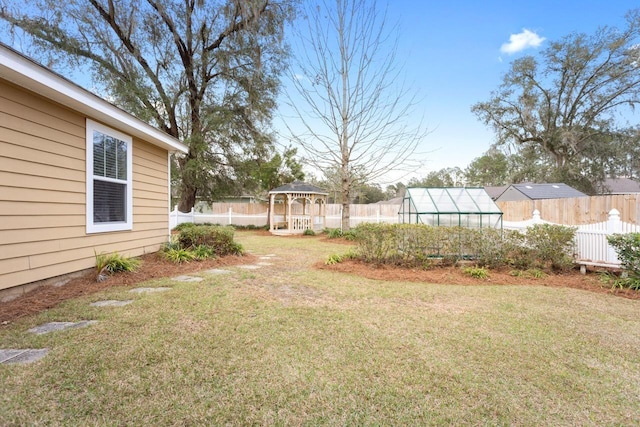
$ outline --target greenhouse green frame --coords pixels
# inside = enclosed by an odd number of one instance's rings
[[[407,188],[401,205],[398,212],[398,223],[405,223],[422,224],[436,226],[456,226],[479,229],[486,228],[493,228],[502,229],[503,219],[503,213],[482,187],[432,187],[422,188]]]

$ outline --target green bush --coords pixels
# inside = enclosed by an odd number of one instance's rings
[[[533,252],[532,256],[538,261],[538,267],[545,268],[549,267],[554,270],[563,271],[569,270],[573,267],[574,259],[574,241],[576,228],[549,224],[538,224],[527,228],[526,237],[526,244]]]
[[[343,259],[342,255],[336,254],[331,254],[325,261],[325,265],[333,265],[339,263],[343,261]]]
[[[473,267],[466,267],[462,269],[463,273],[464,273],[474,278],[481,279],[485,279],[489,277],[489,272],[486,268],[475,266]]]
[[[357,240],[357,234],[355,230],[350,230],[342,233],[342,237],[346,240],[351,241],[353,241]]]
[[[242,254],[242,247],[238,244],[234,242],[234,228],[229,226],[197,225],[196,226],[188,227],[179,232],[177,239],[181,249],[193,249],[199,246],[203,245],[212,249],[215,256],[222,256],[230,254]]]
[[[315,236],[316,233],[311,229],[305,229],[303,233],[304,236]]]
[[[342,237],[342,231],[338,228],[327,228],[323,230],[326,235],[327,233],[327,238],[331,239],[335,238],[339,238]]]
[[[186,223],[182,223],[173,228],[174,231],[181,231],[188,228],[196,226],[196,224],[188,222]]]
[[[479,230],[460,227],[436,227],[417,224],[378,224],[364,223],[354,229],[360,257],[366,262],[377,264],[389,264],[429,268],[436,260],[442,266],[456,265],[460,259],[474,259],[480,267],[494,268],[509,267],[524,270],[535,268],[540,269],[567,270],[573,266],[573,256],[575,228],[546,224],[529,227],[525,233],[514,231],[489,228]]]
[[[380,224],[364,223],[355,228],[355,232],[359,252],[364,261],[379,264],[391,264],[407,266],[418,266],[422,267],[431,265],[433,259],[439,259],[442,264],[454,265],[461,258],[469,257],[473,250],[471,244],[477,237],[477,231],[459,227],[435,227],[413,224]]]
[[[127,258],[115,252],[111,254],[103,254],[105,253],[98,254],[94,252],[96,260],[96,270],[99,275],[107,273],[108,274],[112,274],[118,272],[127,272],[134,271],[140,266],[140,260],[132,258]]]
[[[628,276],[623,286],[636,289],[640,289],[640,233],[628,233],[626,234],[613,234],[607,238],[609,243],[614,249],[621,263],[622,269],[626,271]]]
[[[215,254],[213,248],[210,247],[205,245],[199,245],[192,249],[192,251],[191,251],[196,259],[203,260],[209,258],[214,258]]]
[[[162,255],[167,259],[175,263],[180,263],[192,261],[196,259],[196,255],[191,251],[186,249],[174,248],[170,248],[162,252]]]

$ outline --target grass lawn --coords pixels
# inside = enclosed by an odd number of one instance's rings
[[[203,282],[185,283],[165,279],[148,282],[143,286],[171,286],[167,292],[139,295],[128,292],[131,287],[118,287],[67,302],[36,316],[28,317],[0,329],[0,348],[50,348],[48,356],[30,365],[0,365],[0,425],[372,425],[637,425],[640,419],[640,302],[581,290],[538,286],[459,286],[377,281],[336,272],[316,270],[311,265],[333,253],[345,253],[346,246],[323,242],[316,238],[268,237],[241,231],[236,239],[256,255],[271,254],[278,256],[256,271],[230,267],[232,275],[206,275]],[[69,321],[98,319],[94,326],[37,336],[25,331],[46,321]],[[125,307],[91,308],[88,303],[101,299],[132,299],[136,302]]]

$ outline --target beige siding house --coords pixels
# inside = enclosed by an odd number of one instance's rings
[[[128,256],[136,256],[158,250],[169,234],[169,152],[186,152],[186,147],[177,140],[154,128],[7,47],[0,43],[0,291],[21,285],[93,267],[95,263],[95,253],[119,252]]]

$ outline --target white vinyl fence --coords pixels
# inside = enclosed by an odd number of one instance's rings
[[[616,209],[612,209],[608,214],[607,221],[591,224],[580,225],[576,226],[575,246],[576,260],[580,265],[588,265],[608,267],[619,267],[620,263],[615,251],[608,243],[607,236],[618,233],[625,233],[640,232],[640,226],[633,224],[620,221],[620,212]],[[540,211],[534,210],[532,218],[528,220],[515,222],[509,221],[503,221],[503,229],[523,230],[534,224],[551,223],[540,219]]]
[[[214,204],[210,212],[199,213],[193,209],[188,213],[182,213],[175,208],[170,214],[170,227],[173,228],[179,224],[189,222],[198,224],[207,223],[224,225],[253,226],[262,227],[268,224],[267,205],[251,204],[230,204],[220,205]],[[398,223],[398,206],[394,205],[373,204],[369,205],[350,205],[350,226],[354,227],[361,223],[369,222],[376,223]],[[329,203],[326,207],[326,228],[341,228],[342,205]]]
[[[607,221],[577,226],[575,241],[576,257],[578,264],[609,267],[618,267],[620,263],[614,249],[607,243],[607,236],[616,233],[623,233],[640,232],[640,226],[635,224],[627,223],[620,220],[620,214],[617,209],[613,209],[609,212]],[[241,204],[228,204],[216,207],[217,212],[199,213],[193,210],[188,213],[179,212],[176,207],[170,214],[170,228],[184,222],[247,226],[252,225],[261,227],[267,225],[268,221],[266,204],[263,211],[260,206],[254,206],[249,209]],[[376,223],[398,223],[397,206],[381,205],[371,205],[351,205],[350,227],[354,227],[361,223],[367,222]],[[532,218],[525,221],[503,221],[503,229],[524,230],[533,224],[551,223],[541,219],[539,210],[534,210]],[[335,204],[328,204],[326,212],[326,228],[341,228],[341,205]]]

